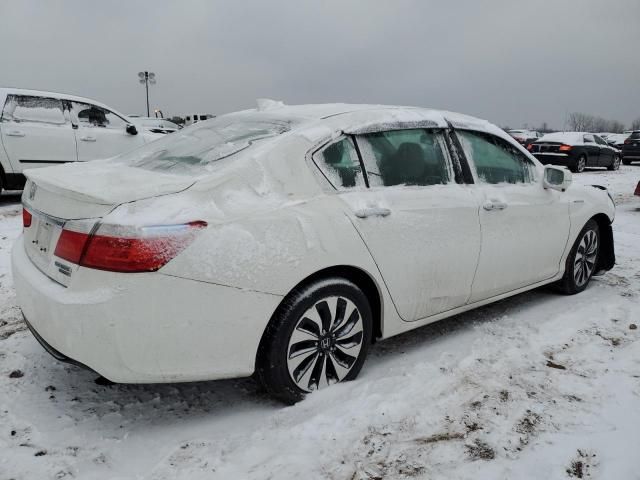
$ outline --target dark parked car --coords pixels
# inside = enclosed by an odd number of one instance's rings
[[[640,129],[635,131],[631,132],[630,136],[623,143],[621,152],[622,160],[625,165],[630,165],[634,161],[640,161]]]
[[[587,167],[605,167],[611,170],[617,170],[620,165],[620,155],[618,150],[610,146],[600,136],[587,132],[559,132],[545,135],[540,139],[530,144],[527,148],[541,163],[566,166],[575,172],[581,172]]]

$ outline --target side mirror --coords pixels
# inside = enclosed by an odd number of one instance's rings
[[[131,135],[137,135],[138,133],[138,131],[135,125],[131,124],[127,124],[126,129],[126,133],[130,134]]]
[[[569,187],[572,181],[572,174],[567,168],[548,165],[544,167],[543,187],[546,189],[552,189],[563,192]]]

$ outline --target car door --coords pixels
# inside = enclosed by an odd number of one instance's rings
[[[480,248],[480,232],[476,201],[470,189],[455,183],[451,161],[442,132],[433,130],[413,129],[378,132],[354,137],[345,137],[315,155],[316,161],[339,190],[347,214],[356,228],[377,265],[399,314],[406,321],[415,321],[465,304],[471,292],[471,286]],[[358,186],[361,164],[365,166],[364,185]],[[356,144],[360,153],[360,159],[355,150]]]
[[[58,98],[39,96],[9,94],[2,111],[1,128],[2,143],[8,156],[12,166],[16,172],[20,172],[24,169],[38,167],[47,166],[76,161],[77,157],[75,138],[71,123],[64,111],[62,101]]]
[[[567,196],[557,191],[543,188],[540,171],[528,157],[512,144],[501,138],[488,133],[468,130],[458,130],[456,134],[459,139],[465,156],[474,169],[476,182],[473,189],[479,204],[479,216],[482,233],[482,246],[477,270],[473,284],[470,302],[480,301],[552,278],[560,271],[560,264],[569,234],[569,210]]]
[[[603,140],[599,135],[594,135],[595,141],[599,149],[598,166],[603,167],[607,167],[613,165],[613,151],[611,147],[609,147],[605,140]]]
[[[599,166],[600,149],[595,140],[594,135],[590,134],[584,134],[583,137],[584,148],[587,155],[587,166]]]
[[[126,131],[128,123],[125,119],[105,108],[86,103],[71,101],[70,106],[72,112],[71,117],[75,127],[78,155],[78,161],[86,161],[111,157],[145,144],[141,134],[132,135]]]

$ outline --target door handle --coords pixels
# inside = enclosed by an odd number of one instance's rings
[[[488,211],[497,210],[502,210],[506,209],[508,205],[506,203],[493,200],[495,201],[489,201],[485,203],[484,202],[483,208]]]
[[[80,137],[80,140],[88,142],[94,142],[96,141],[96,137],[90,136],[82,136],[84,137]]]
[[[11,130],[13,131],[9,131],[5,134],[8,136],[20,137],[24,137],[25,135],[25,133],[21,131],[15,130]]]
[[[386,208],[378,207],[369,207],[355,211],[355,215],[359,218],[364,218],[372,216],[378,216],[385,217],[391,214],[391,210]]]

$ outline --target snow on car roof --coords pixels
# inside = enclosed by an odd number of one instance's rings
[[[69,94],[49,91],[44,91],[29,89],[6,87],[0,87],[0,99],[9,94],[20,95],[25,95],[47,97],[53,97],[61,99],[86,103],[89,103],[106,109],[112,111],[122,117],[129,118],[129,117],[115,110],[111,107],[93,99]]]
[[[590,133],[585,132],[556,132],[554,133],[546,134],[537,141],[540,142],[561,142],[567,144],[574,145],[583,143],[583,135]]]

